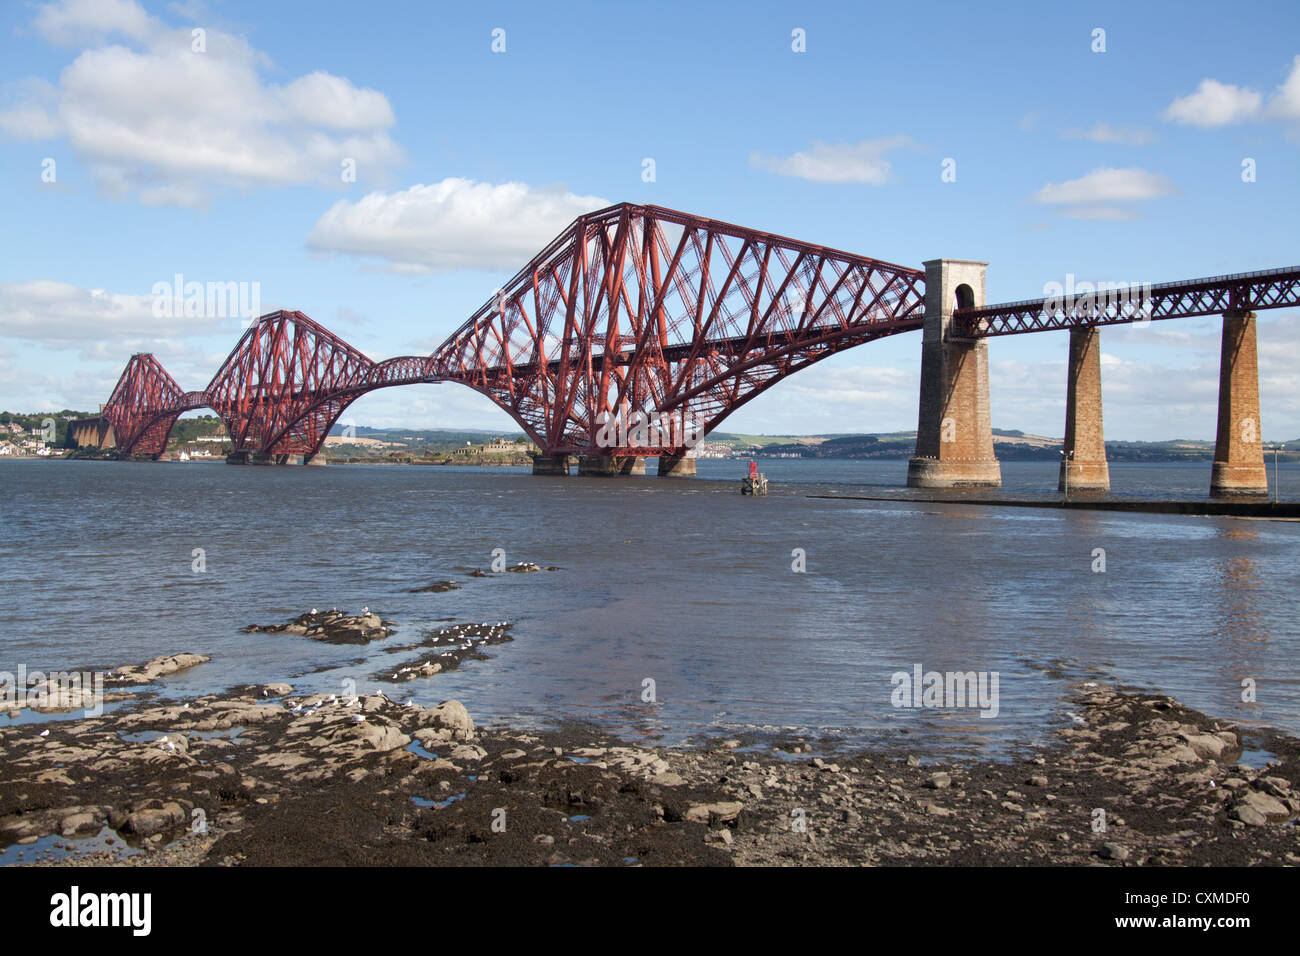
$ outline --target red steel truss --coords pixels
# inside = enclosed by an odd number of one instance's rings
[[[417,382],[458,381],[482,392],[511,414],[544,454],[680,454],[686,450],[684,427],[704,435],[725,416],[788,374],[853,345],[922,326],[923,272],[654,206],[623,204],[580,217],[430,356],[403,356],[376,363],[300,312],[272,312],[249,328],[203,392],[185,394],[151,355],[133,357],[106,408],[122,455],[161,455],[172,423],[182,411],[208,405],[224,420],[236,450],[266,455],[315,454],[344,408],[372,389]],[[653,444],[602,443],[602,423],[639,414],[672,417],[679,427],[654,434]]]
[[[685,452],[682,427],[659,435],[653,444],[600,443],[601,423],[661,414],[701,434],[786,375],[844,349],[878,337],[920,327],[923,317],[923,272],[654,206],[623,204],[583,216],[521,270],[432,355],[436,376],[469,384],[508,411],[545,453],[656,455]]]
[[[224,420],[237,452],[269,455],[316,454],[343,410],[359,396],[374,389],[418,382],[457,381],[485,394],[514,418],[545,455],[682,455],[691,437],[706,434],[730,413],[785,377],[834,353],[882,337],[923,327],[924,272],[664,208],[624,203],[580,217],[522,269],[432,354],[374,361],[300,312],[272,312],[251,325],[203,392],[184,392],[152,355],[133,355],[104,410],[122,456],[162,454],[172,423],[182,412],[208,406]],[[1150,317],[1155,319],[1300,305],[1300,267],[1150,286]],[[1141,302],[1119,297],[1082,303],[1035,300],[955,312],[953,333],[977,337],[1142,320]],[[633,427],[649,419],[658,426],[648,430]]]
[[[1300,266],[1165,283],[1119,290],[1100,290],[1089,294],[1028,300],[955,311],[950,329],[955,336],[973,338],[1062,329],[1077,325],[1109,325],[1274,308],[1300,306]]]
[[[130,359],[102,413],[113,429],[120,455],[125,456],[136,454],[149,455],[156,459],[165,450],[168,434],[177,417],[185,411],[203,407],[203,393],[185,393],[152,354],[136,354]]]

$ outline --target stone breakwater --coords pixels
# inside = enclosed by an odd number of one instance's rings
[[[426,708],[376,695],[296,695],[283,683],[179,702],[139,701],[102,716],[0,729],[0,852],[23,861],[106,863],[129,847],[129,863],[445,865],[449,864],[804,864],[1183,865],[1300,863],[1298,741],[1267,731],[1251,732],[1275,757],[1258,769],[1238,762],[1242,730],[1157,696],[1081,688],[1077,720],[1048,744],[1013,762],[922,764],[921,755],[904,751],[788,757],[757,740],[729,740],[696,750],[649,750],[576,726],[541,734],[479,728],[457,700]],[[74,853],[81,842],[104,848],[86,856]]]

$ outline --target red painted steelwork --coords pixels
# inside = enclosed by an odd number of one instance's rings
[[[955,336],[973,338],[1063,329],[1078,325],[1109,325],[1217,314],[1239,310],[1247,311],[1300,306],[1300,266],[1188,280],[1151,285],[1145,294],[1138,288],[1129,289],[1126,294],[1118,290],[1104,290],[1088,296],[1077,296],[1072,304],[1064,296],[1013,302],[954,312],[951,330]]]
[[[152,356],[133,357],[106,408],[123,454],[162,454],[168,430],[181,411],[207,405],[224,420],[236,450],[271,455],[317,453],[337,417],[357,396],[378,388],[415,382],[458,381],[487,395],[510,414],[545,454],[682,454],[686,449],[682,427],[660,435],[654,445],[604,447],[598,440],[603,416],[663,413],[703,435],[726,415],[788,374],[855,344],[920,327],[923,313],[923,272],[663,208],[622,204],[579,217],[429,357],[407,356],[376,363],[298,311],[271,313],[248,329],[203,393],[184,393]]]
[[[203,392],[183,392],[152,355],[133,355],[104,410],[123,454],[161,455],[173,422],[180,413],[207,405],[224,419],[236,451],[267,455],[316,454],[342,411],[361,394],[379,388],[418,382],[457,381],[485,394],[511,415],[545,455],[682,455],[691,435],[705,435],[730,413],[788,375],[840,351],[882,337],[923,327],[924,272],[664,208],[625,203],[581,216],[522,269],[432,354],[374,361],[300,312],[271,312],[249,328]],[[1300,305],[1300,268],[1154,285],[1150,298],[1153,319]],[[1138,310],[1121,302],[1057,307],[1043,299],[955,312],[953,333],[979,337],[1141,320]],[[609,421],[638,422],[647,419],[670,428],[619,430],[601,426]]]

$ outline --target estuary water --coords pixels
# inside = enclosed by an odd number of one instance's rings
[[[340,691],[344,682],[427,704],[455,697],[482,723],[532,727],[582,719],[643,742],[674,745],[709,737],[805,737],[848,746],[905,746],[922,757],[1015,754],[1070,720],[1070,691],[1092,679],[1165,692],[1215,716],[1300,733],[1300,523],[987,506],[909,501],[905,461],[763,461],[771,494],[755,500],[737,493],[746,462],[705,460],[696,479],[533,477],[524,469],[371,466],[235,467],[212,464],[12,461],[0,463],[0,671],[109,667],[187,650],[212,656],[211,662],[169,679],[157,689],[176,697],[283,679],[301,690]],[[449,672],[397,685],[371,676],[420,654],[389,651],[448,621],[511,622],[514,639]],[[897,708],[892,674],[922,670],[997,673],[997,716],[969,708]],[[280,623],[305,610],[335,606],[354,614],[366,606],[399,624],[395,636],[363,647],[330,645],[287,634],[242,634],[243,625]],[[1116,496],[1204,497],[1209,464],[1111,464]],[[1055,498],[1055,463],[1003,462],[1004,496]],[[490,567],[494,553],[560,570],[473,578],[464,569]],[[1300,494],[1300,472],[1282,467],[1283,498]],[[454,579],[460,590],[412,594],[412,588]],[[894,501],[834,501],[810,494],[888,496]],[[1242,681],[1254,681],[1256,701],[1243,703]]]

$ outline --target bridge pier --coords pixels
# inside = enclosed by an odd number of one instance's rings
[[[548,476],[569,476],[569,455],[539,455],[534,456],[532,460],[532,474]]]
[[[1213,497],[1268,495],[1267,475],[1264,464],[1259,395],[1256,324],[1256,315],[1248,311],[1235,310],[1223,313],[1218,424],[1210,492]]]
[[[1058,482],[1058,490],[1084,492],[1107,492],[1110,487],[1103,428],[1099,329],[1095,326],[1071,326],[1070,331],[1064,452]]]
[[[925,261],[926,278],[919,413],[915,456],[909,461],[908,486],[929,488],[996,487],[1001,485],[1000,467],[993,450],[989,396],[987,342],[982,339],[960,339],[950,336],[949,327],[954,309],[984,305],[986,262],[951,259]]]
[[[633,476],[644,476],[646,472],[645,458],[638,456],[597,455],[597,456],[579,456],[578,472],[579,476],[609,477],[622,475]]]
[[[328,465],[328,461],[324,451],[309,456],[305,456],[303,463],[306,466],[310,466],[319,467]]]
[[[661,455],[658,460],[657,477],[683,478],[691,478],[697,476],[696,458],[688,453],[680,456],[674,455]]]

